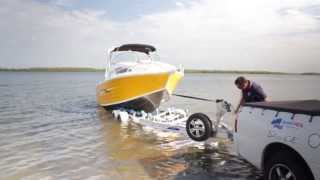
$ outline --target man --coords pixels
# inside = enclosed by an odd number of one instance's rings
[[[239,104],[236,109],[236,113],[237,113],[241,105],[247,102],[257,102],[266,101],[267,96],[266,95],[261,86],[253,81],[247,80],[245,77],[241,76],[235,80],[235,84],[242,92],[242,96]]]

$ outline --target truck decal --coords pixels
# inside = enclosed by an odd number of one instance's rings
[[[276,118],[272,120],[271,123],[272,127],[275,128],[280,129],[280,130],[284,128],[282,127],[293,128],[303,128],[303,123],[291,120],[292,121],[285,120],[281,118]]]
[[[320,148],[320,134],[316,133],[311,133],[313,134],[309,135],[308,139],[308,143],[309,147],[313,148],[314,149],[318,148],[319,146]]]
[[[280,118],[277,118],[273,119],[271,123],[274,129],[275,128],[282,129],[283,127],[281,124],[282,119]]]
[[[267,137],[270,138],[274,138],[280,141],[283,141],[289,143],[295,144],[297,140],[297,137],[288,135],[284,135],[284,136],[279,134],[275,131],[273,130],[269,130],[268,133]]]

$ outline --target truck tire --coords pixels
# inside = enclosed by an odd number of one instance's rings
[[[293,180],[313,180],[313,178],[309,171],[304,162],[303,162],[298,158],[297,157],[298,155],[293,153],[289,151],[289,152],[282,151],[277,153],[273,156],[265,163],[265,167],[264,178],[266,180],[276,180],[280,179]]]
[[[212,124],[209,118],[205,114],[201,113],[194,113],[196,114],[192,114],[188,119],[186,123],[186,129],[188,136],[192,139],[196,141],[204,141],[211,137],[212,133]]]

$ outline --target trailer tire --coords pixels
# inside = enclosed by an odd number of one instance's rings
[[[194,113],[196,114],[192,114],[188,119],[186,123],[186,130],[188,135],[192,140],[199,141],[204,141],[211,137],[212,135],[212,124],[210,119],[209,118],[209,117],[202,113]]]

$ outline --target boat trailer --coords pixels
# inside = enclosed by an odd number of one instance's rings
[[[195,99],[209,101],[216,103],[216,116],[214,120],[211,120],[206,114],[202,113],[198,113],[190,114],[188,109],[169,108],[162,110],[158,109],[151,113],[147,113],[143,111],[138,111],[127,109],[121,109],[113,110],[112,113],[113,117],[123,122],[131,121],[139,124],[143,126],[164,132],[170,132],[182,134],[189,137],[193,140],[198,141],[204,141],[208,139],[217,135],[218,131],[222,131],[226,133],[229,139],[233,140],[233,133],[231,128],[226,125],[223,121],[225,113],[234,112],[234,109],[230,103],[222,99],[213,100],[188,96],[180,95],[176,95],[182,97]]]

